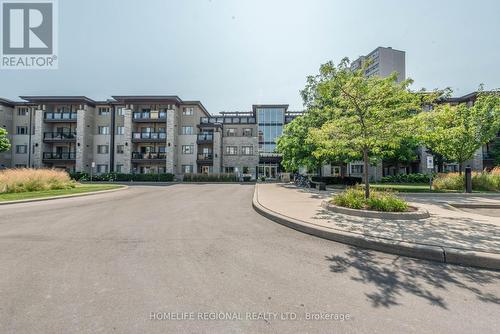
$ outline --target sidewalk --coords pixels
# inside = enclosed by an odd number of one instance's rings
[[[379,246],[391,253],[407,255],[396,249],[387,249],[388,245],[399,245],[404,244],[411,248],[427,247],[434,252],[434,257],[442,258],[443,262],[483,266],[476,259],[471,262],[463,257],[476,258],[480,256],[490,258],[486,267],[500,269],[500,217],[482,214],[481,210],[471,210],[465,211],[451,207],[450,204],[467,204],[500,205],[500,197],[483,196],[476,194],[461,196],[441,194],[432,197],[407,194],[403,195],[414,205],[428,210],[432,217],[421,220],[386,220],[351,216],[332,212],[322,208],[321,203],[331,197],[335,190],[321,191],[297,188],[293,185],[285,184],[256,184],[254,203],[268,211],[266,216],[275,215],[295,222],[294,229],[298,223],[308,227],[308,232],[315,228],[324,233],[338,233],[351,239],[362,238],[365,246],[372,248],[367,240],[384,244]],[[414,248],[409,255],[436,260],[424,254],[414,254]],[[491,257],[495,264],[491,266]],[[328,239],[341,241],[332,237]]]

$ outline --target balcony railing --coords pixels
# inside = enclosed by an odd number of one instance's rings
[[[146,153],[133,152],[132,155],[132,159],[135,160],[165,160],[166,158],[166,153],[158,153],[154,152]]]
[[[76,140],[76,132],[45,132],[44,135],[44,140],[49,141],[72,141]]]
[[[197,137],[197,141],[198,143],[207,142],[212,142],[214,137],[213,134],[198,134]]]
[[[147,140],[156,141],[161,141],[166,139],[166,133],[162,132],[159,133],[155,132],[149,132],[145,133],[137,132],[133,132],[132,137],[133,141],[149,141]]]
[[[213,154],[211,153],[202,153],[198,154],[198,155],[197,159],[201,161],[209,161],[213,160]]]
[[[77,119],[77,113],[75,112],[58,112],[60,113],[54,112],[45,112],[44,117],[45,121],[59,121],[57,122],[66,121],[76,121]]]
[[[76,152],[64,152],[60,153],[56,152],[44,152],[43,155],[43,159],[46,160],[75,160],[76,158]]]
[[[133,115],[133,120],[136,121],[165,121],[167,117],[167,113],[165,112],[151,113],[153,112],[134,112]]]

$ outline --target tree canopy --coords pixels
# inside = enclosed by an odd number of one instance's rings
[[[312,153],[315,157],[320,158],[325,156],[353,160],[362,159],[364,163],[365,196],[369,198],[369,191],[368,168],[370,163],[398,150],[403,139],[408,138],[414,124],[410,121],[421,107],[421,98],[407,89],[413,81],[409,80],[398,82],[396,73],[384,78],[376,76],[368,77],[364,76],[364,67],[356,71],[351,70],[348,59],[344,59],[336,67],[331,61],[321,66],[319,75],[308,78],[308,84],[302,93],[306,106],[310,109],[318,109],[325,114],[326,121],[318,128],[311,128],[306,142],[315,144],[318,148]]]
[[[7,137],[8,134],[6,130],[2,128],[0,128],[0,152],[4,152],[10,149],[11,146],[9,141]]]
[[[480,93],[472,106],[462,103],[458,105],[443,104],[435,105],[433,109],[428,112],[421,113],[418,117],[420,125],[419,138],[423,144],[434,152],[440,154],[448,160],[459,163],[460,172],[462,171],[464,162],[473,158],[476,151],[483,145],[492,140],[500,130],[500,102],[499,93],[495,91],[496,92]]]

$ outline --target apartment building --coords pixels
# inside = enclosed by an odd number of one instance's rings
[[[92,172],[99,174],[110,172],[127,173],[173,173],[180,179],[184,173],[236,173],[243,176],[276,178],[281,171],[281,156],[275,153],[276,140],[282,133],[284,125],[302,112],[288,112],[288,105],[254,105],[251,112],[222,113],[212,116],[199,101],[185,101],[176,96],[115,96],[105,101],[96,101],[83,96],[21,96],[22,102],[16,102],[0,99],[0,125],[8,131],[12,146],[11,151],[0,154],[0,168],[42,167],[63,169],[73,172]]]
[[[395,72],[399,73],[397,77],[398,82],[402,81],[406,79],[405,52],[388,47],[379,47],[366,55],[358,57],[356,60],[351,63],[351,69],[356,70],[360,68],[369,61],[369,65],[365,70],[365,76],[377,76],[386,77]]]

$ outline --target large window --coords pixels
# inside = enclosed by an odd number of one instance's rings
[[[235,128],[229,128],[227,129],[226,130],[226,136],[231,137],[237,136],[236,135],[237,132]]]
[[[242,146],[242,155],[253,155],[253,146]]]
[[[226,155],[237,155],[237,148],[238,150],[237,146],[227,146],[226,149]]]
[[[364,166],[361,164],[355,164],[351,165],[351,173],[354,174],[362,174],[364,170]]]
[[[109,135],[109,127],[107,126],[99,126],[98,129],[98,134],[103,135]]]
[[[182,145],[182,154],[193,154],[194,152],[194,145]]]
[[[188,173],[193,173],[193,165],[182,165],[182,172],[186,174],[186,173],[190,174]]]
[[[97,148],[98,154],[107,154],[109,151],[109,146],[107,145],[98,145]]]
[[[16,145],[16,153],[19,154],[26,154],[27,152],[27,145]]]
[[[282,135],[285,111],[285,108],[258,108],[257,110],[258,124],[259,152],[264,153],[272,153],[275,151],[277,138]]]
[[[191,126],[183,126],[182,129],[182,135],[192,135],[193,133],[193,127]]]
[[[16,130],[16,134],[20,135],[24,135],[28,134],[28,127],[26,126],[17,126]]]
[[[194,114],[194,108],[192,107],[184,107],[183,110],[183,115],[188,116],[190,116]]]
[[[125,131],[124,132],[125,128],[124,126],[118,126],[116,129],[116,134],[119,135],[124,135]]]
[[[101,116],[105,116],[109,115],[110,111],[110,108],[108,107],[99,107],[98,110],[98,114]]]

